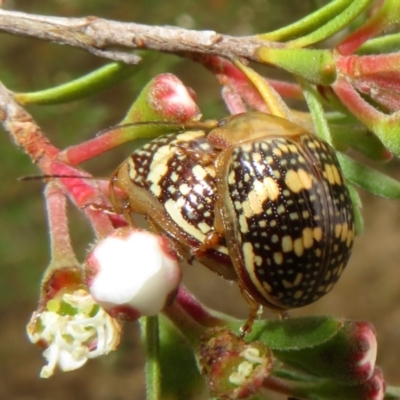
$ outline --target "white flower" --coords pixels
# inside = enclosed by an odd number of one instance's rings
[[[77,369],[84,365],[88,359],[100,356],[116,349],[119,343],[121,328],[119,322],[111,317],[103,308],[98,306],[90,294],[86,290],[80,289],[70,293],[64,293],[47,303],[47,309],[33,314],[27,328],[28,338],[34,343],[46,348],[43,353],[48,363],[42,368],[40,376],[45,379],[51,376],[57,366],[63,371],[69,371]]]
[[[135,319],[142,315],[147,316],[154,315],[161,311],[176,293],[181,279],[181,271],[175,255],[170,250],[167,239],[146,231],[123,228],[117,231],[117,233],[104,239],[97,244],[88,256],[86,264],[87,282],[88,287],[94,299],[114,316],[127,319]]]

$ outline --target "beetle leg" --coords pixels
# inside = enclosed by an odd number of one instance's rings
[[[244,325],[240,328],[241,332],[241,336],[251,332],[254,321],[259,318],[262,313],[263,309],[261,304],[254,299],[246,290],[242,284],[242,280],[238,280],[240,290],[243,296],[249,307],[249,315]]]
[[[219,233],[214,230],[207,234],[205,239],[203,243],[198,247],[193,249],[192,251],[192,255],[196,258],[200,258],[204,257],[207,250],[214,248],[220,244],[222,238]]]

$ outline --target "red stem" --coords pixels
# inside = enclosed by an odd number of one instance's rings
[[[220,325],[226,324],[220,319],[211,314],[209,310],[201,303],[189,292],[185,288],[182,284],[180,287],[175,301],[198,323],[205,327],[214,327]]]

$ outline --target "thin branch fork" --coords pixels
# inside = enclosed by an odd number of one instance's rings
[[[140,61],[140,57],[131,53],[119,51],[107,50],[111,47],[120,46],[131,49],[148,49],[170,53],[199,53],[222,56],[231,59],[245,59],[259,62],[256,50],[262,46],[277,47],[278,43],[262,41],[254,37],[234,37],[227,35],[223,35],[213,31],[197,31],[174,27],[164,27],[114,21],[95,17],[69,18],[36,15],[0,9],[0,32],[40,39],[83,49],[98,56],[135,65]]]

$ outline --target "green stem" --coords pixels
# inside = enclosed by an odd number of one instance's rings
[[[153,316],[151,317],[145,317],[141,318],[142,332],[145,332],[146,352],[146,365],[145,369],[146,375],[146,384],[147,400],[161,400],[161,378],[160,357],[159,334],[159,325],[158,316]]]
[[[22,104],[58,104],[76,100],[87,97],[109,88],[126,79],[132,75],[135,67],[119,63],[110,63],[86,75],[72,81],[49,89],[28,93],[15,93],[15,99]]]

